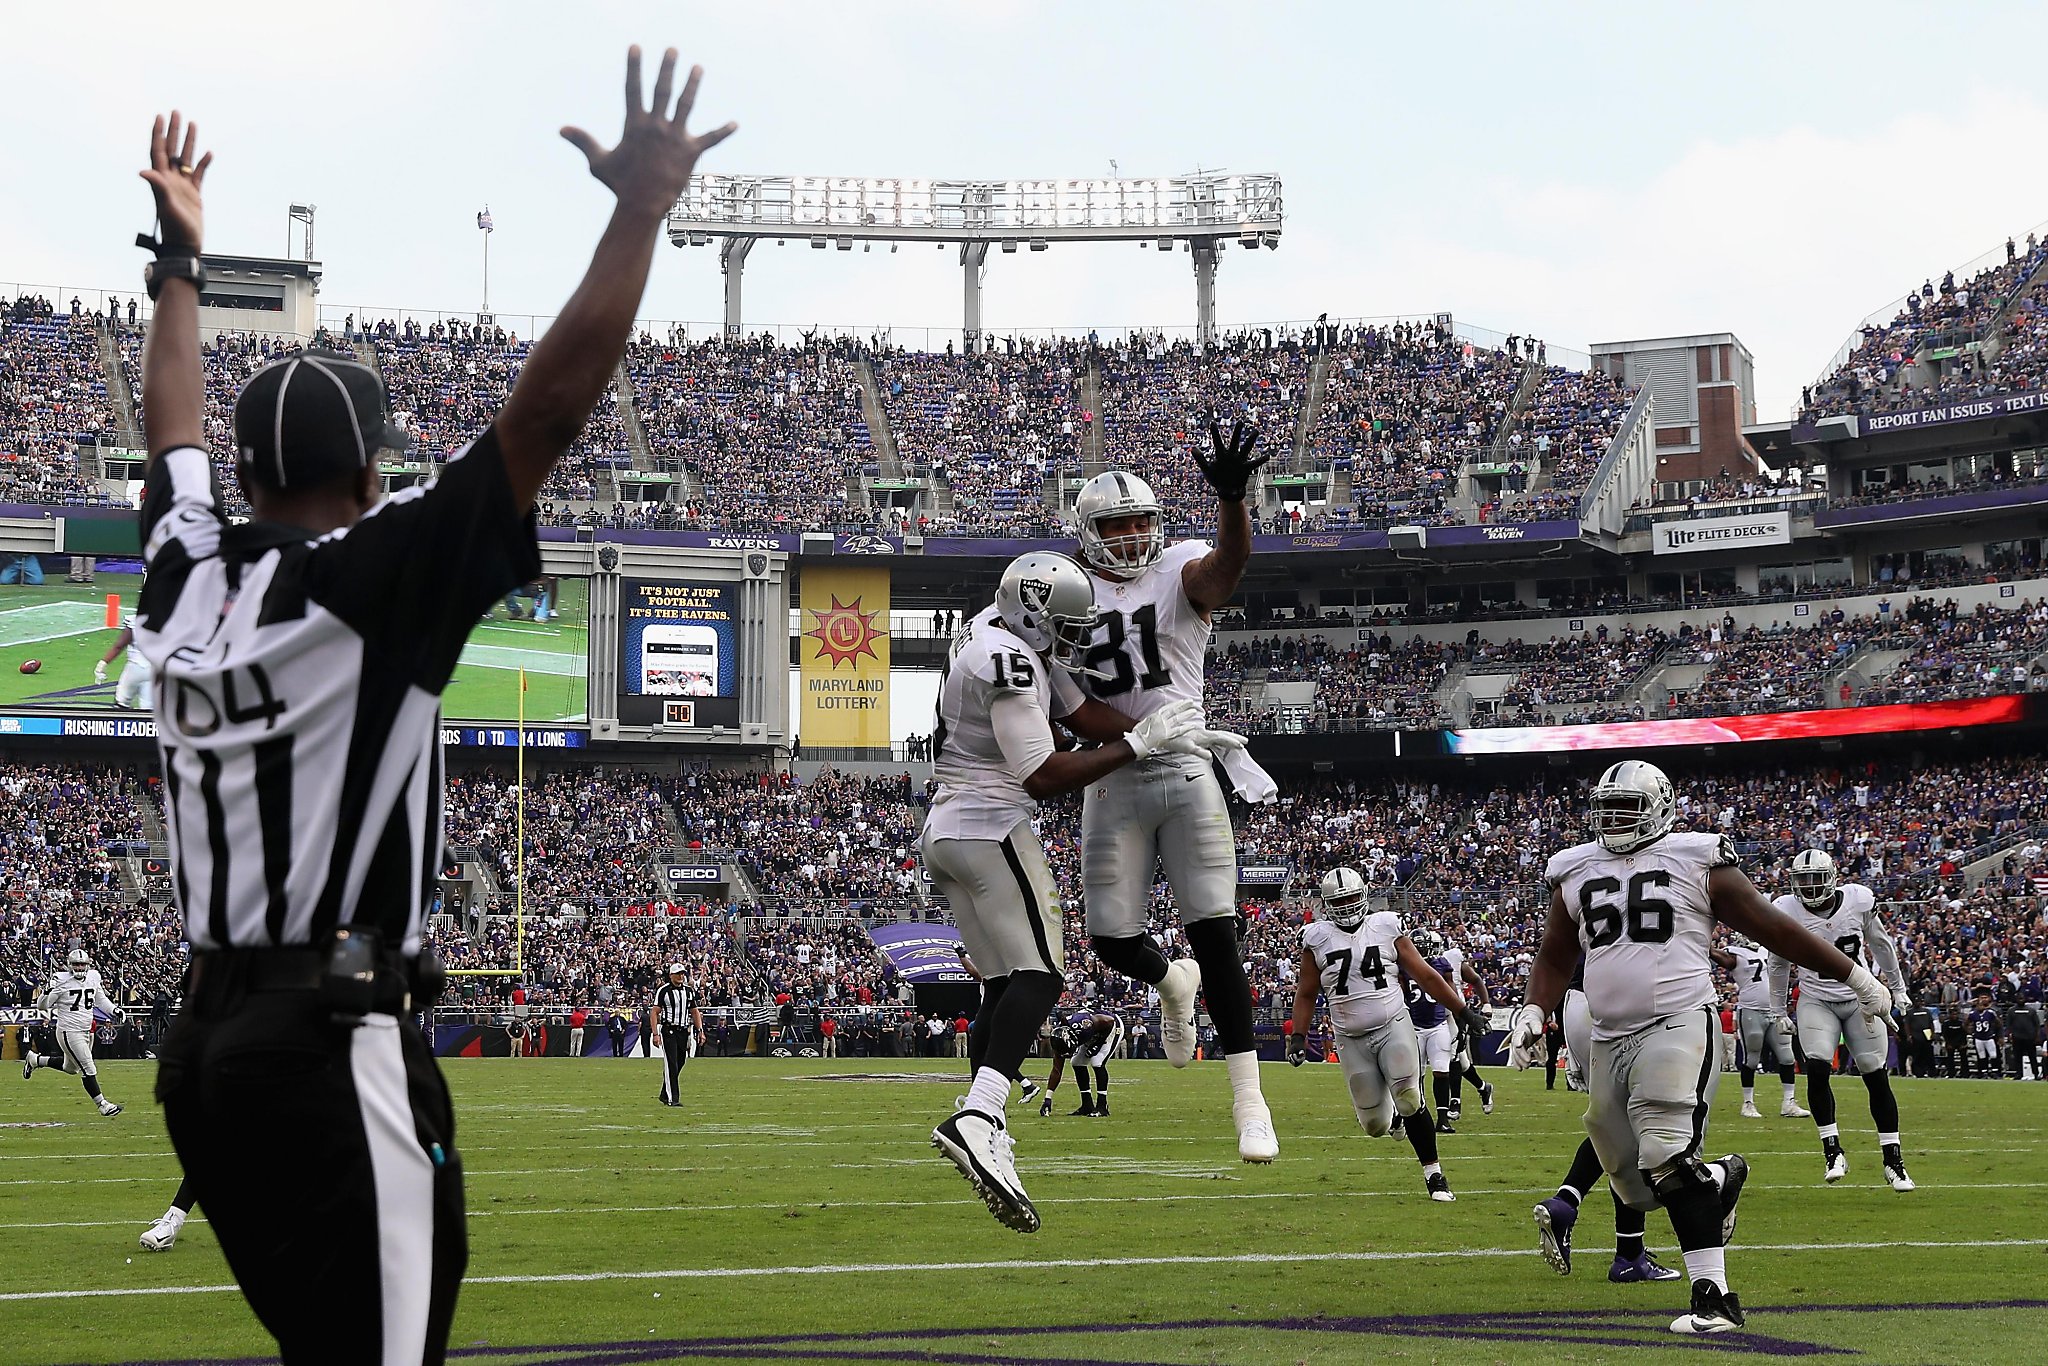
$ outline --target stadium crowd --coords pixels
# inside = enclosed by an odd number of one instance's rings
[[[527,920],[519,942],[505,897],[434,917],[433,940],[449,966],[502,975],[460,977],[451,1005],[501,1012],[516,987],[531,1008],[637,1011],[673,961],[683,961],[707,1010],[775,1013],[788,1004],[807,1022],[839,1013],[892,1026],[904,988],[864,930],[899,914],[935,917],[907,860],[925,797],[909,772],[866,777],[824,771],[813,778],[708,770],[678,776],[595,766],[529,774]],[[1848,878],[1869,883],[1886,902],[1923,1002],[1969,1000],[1981,984],[2005,1002],[2036,1002],[2048,952],[2043,896],[2048,803],[2035,780],[2040,756],[2024,754],[1711,767],[1678,775],[1681,827],[1727,832],[1761,886],[1778,892],[1788,860],[1805,846],[1828,848]],[[1264,1014],[1276,1019],[1290,1002],[1304,891],[1328,865],[1349,861],[1402,910],[1411,926],[1439,929],[1463,944],[1496,998],[1518,1000],[1547,904],[1539,873],[1549,853],[1583,836],[1585,778],[1481,779],[1461,775],[1424,781],[1353,777],[1287,782],[1276,805],[1234,809],[1240,866],[1288,869],[1293,882],[1244,888],[1245,958]],[[26,761],[0,765],[0,789],[16,818],[0,836],[0,1006],[22,1003],[55,973],[73,942],[88,947],[120,1001],[156,1016],[168,1010],[186,957],[175,915],[132,869],[151,834],[154,784],[136,768]],[[486,765],[450,776],[450,842],[499,860],[510,843],[509,780]],[[668,850],[684,858],[754,860],[766,873],[758,895],[674,899],[651,876]],[[1150,991],[1101,966],[1088,949],[1077,913],[1066,920],[1070,999],[1142,1018],[1157,1007]],[[1050,802],[1037,819],[1059,884],[1080,910],[1078,804]],[[1152,929],[1170,956],[1183,952],[1166,887],[1155,887]],[[843,900],[868,858],[892,891],[884,904]],[[1973,887],[1964,866],[1988,858],[1989,874]]]
[[[2008,238],[2004,259],[1958,283],[1952,271],[1944,273],[1938,287],[1931,276],[1909,295],[1889,324],[1865,324],[1859,339],[1842,364],[1820,384],[1803,390],[1800,416],[1805,422],[1848,411],[1888,413],[2006,392],[2038,388],[2048,376],[2048,324],[2034,290],[2048,261],[2048,244],[2030,233],[2023,252]],[[1943,360],[1931,358],[1936,349],[1947,353]]]

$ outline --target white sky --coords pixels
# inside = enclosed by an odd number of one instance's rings
[[[1779,417],[1864,313],[2048,217],[2035,149],[2048,106],[2025,58],[2048,36],[2048,6],[1984,4],[1943,11],[1920,4],[1464,5],[991,3],[480,5],[417,1],[407,5],[10,5],[1,49],[0,282],[127,291],[142,265],[129,240],[150,221],[140,167],[151,113],[179,104],[219,155],[209,189],[208,247],[222,252],[281,253],[289,200],[317,203],[325,305],[473,311],[479,303],[479,207],[493,209],[492,301],[500,315],[554,313],[580,274],[610,201],[555,131],[564,122],[615,133],[624,46],[674,44],[707,68],[699,117],[743,124],[705,169],[796,174],[1006,177],[1173,174],[1201,167],[1282,174],[1289,220],[1279,251],[1228,255],[1218,291],[1224,322],[1437,312],[1566,344],[1731,329],[1756,353],[1761,417]],[[960,280],[951,252],[844,253],[757,248],[746,277],[750,323],[958,327]],[[1192,322],[1189,262],[1124,247],[1078,247],[992,260],[985,299],[992,329]],[[644,315],[707,321],[721,316],[715,253],[662,248]]]

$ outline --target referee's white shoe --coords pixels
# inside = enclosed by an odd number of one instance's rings
[[[1161,1044],[1167,1059],[1175,1068],[1184,1068],[1191,1062],[1196,1045],[1195,1004],[1201,985],[1200,967],[1193,958],[1182,958],[1170,964],[1166,975],[1158,985],[1161,1003]]]
[[[1001,1118],[978,1110],[962,1108],[933,1130],[931,1144],[945,1154],[979,1194],[998,1221],[1019,1232],[1035,1232],[1040,1226],[1039,1216],[1022,1187],[1014,1166],[1014,1143]]]
[[[174,1245],[182,1228],[182,1219],[174,1219],[168,1214],[162,1217],[140,1236],[139,1243],[142,1250],[153,1252],[169,1251]]]

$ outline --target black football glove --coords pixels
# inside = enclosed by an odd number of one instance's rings
[[[1051,1116],[1052,1110],[1052,1102],[1050,1092],[1046,1092],[1039,1108],[1039,1114],[1043,1117]]]
[[[1242,502],[1254,473],[1270,459],[1270,453],[1253,457],[1251,453],[1258,437],[1258,431],[1234,420],[1229,437],[1225,438],[1219,422],[1212,412],[1209,426],[1210,448],[1206,455],[1199,448],[1192,455],[1203,476],[1221,501]]]
[[[1466,1033],[1468,1046],[1475,1048],[1483,1041],[1490,1027],[1487,1017],[1473,1007],[1467,1006],[1460,1011],[1457,1018],[1461,1027]]]
[[[1286,1059],[1290,1066],[1298,1067],[1306,1063],[1306,1041],[1299,1035],[1289,1037],[1286,1053]]]

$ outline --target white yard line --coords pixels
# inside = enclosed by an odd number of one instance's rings
[[[571,1284],[628,1280],[685,1280],[804,1276],[1128,1268],[1145,1266],[1298,1265],[1302,1263],[1427,1261],[1477,1257],[1532,1258],[1539,1254],[1531,1248],[1456,1248],[1393,1252],[1330,1251],[1106,1258],[1015,1259],[948,1262],[891,1262],[597,1271],[581,1273],[523,1274],[467,1277],[465,1285]],[[1929,1249],[1940,1250],[2045,1247],[2048,1239],[1938,1241],[1921,1240],[1743,1245],[1744,1253]],[[0,1303],[114,1297],[228,1293],[238,1290],[232,1283],[207,1285],[0,1292]]]
[[[777,1211],[797,1209],[807,1212],[877,1209],[929,1209],[983,1204],[979,1199],[825,1199],[704,1204],[684,1203],[643,1206],[591,1206],[528,1208],[481,1208],[468,1210],[468,1218]],[[1197,1202],[1325,1200],[1331,1195],[1328,1189],[1309,1191],[1202,1193],[1146,1196],[1117,1195],[1046,1197],[1033,1200],[1038,1206],[1109,1204],[1177,1204]],[[0,1231],[118,1227],[143,1227],[139,1219],[86,1221],[0,1222]],[[1921,1185],[1920,1191],[1932,1194],[1955,1191],[2048,1189],[2048,1181]],[[1523,1201],[1550,1194],[1554,1188],[1513,1189],[1490,1187],[1457,1191],[1459,1200],[1504,1199]],[[1343,1192],[1343,1199],[1423,1199],[1420,1185],[1393,1190],[1352,1190]],[[1750,1183],[1745,1192],[1813,1190],[1815,1183]],[[1892,1195],[1888,1186],[1873,1184],[1837,1188],[1844,1194]],[[196,1215],[187,1222],[204,1223],[204,1219]]]

